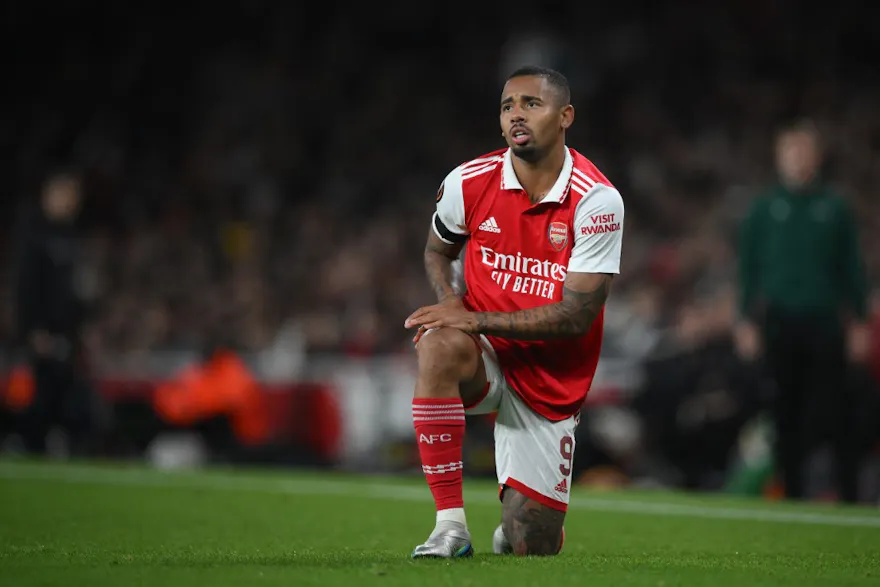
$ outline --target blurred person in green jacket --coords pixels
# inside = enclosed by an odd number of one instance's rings
[[[809,123],[799,123],[780,132],[776,143],[776,164],[780,181],[755,200],[741,227],[739,258],[740,284],[740,320],[734,334],[740,355],[750,361],[761,355],[777,387],[773,408],[776,433],[775,461],[788,499],[804,498],[805,464],[809,443],[811,414],[822,414],[820,421],[834,448],[839,498],[843,501],[856,502],[859,459],[852,429],[856,409],[853,391],[847,383],[848,366],[867,360],[869,337],[867,322],[867,280],[859,247],[856,223],[847,202],[821,180],[822,154],[818,130]]]

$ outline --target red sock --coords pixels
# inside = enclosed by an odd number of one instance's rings
[[[422,463],[427,482],[434,498],[437,511],[463,507],[463,498],[462,494],[463,476],[462,448],[465,429],[465,414],[462,402],[459,398],[413,398],[413,420]]]

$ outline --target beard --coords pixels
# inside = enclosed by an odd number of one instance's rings
[[[520,145],[513,144],[511,147],[513,154],[523,160],[529,163],[534,163],[540,160],[544,154],[544,150],[534,145],[530,144],[520,146]]]

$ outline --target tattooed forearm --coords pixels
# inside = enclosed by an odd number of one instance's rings
[[[611,276],[605,275],[591,291],[582,292],[565,287],[563,293],[563,300],[557,303],[515,312],[482,312],[476,314],[478,333],[501,337],[528,340],[537,340],[580,336],[588,332],[604,305],[610,291]]]
[[[453,280],[452,263],[458,256],[462,246],[454,245],[448,245],[432,234],[430,234],[424,253],[424,264],[429,282],[439,301],[442,302],[455,294],[452,286]]]
[[[452,261],[443,255],[426,250],[425,255],[425,266],[428,279],[431,286],[437,297],[438,301],[442,302],[449,297],[454,295],[454,291],[452,287],[452,270],[451,265]]]
[[[513,554],[521,556],[530,555],[554,555],[559,552],[561,545],[563,524],[565,516],[564,512],[550,508],[530,499],[515,490],[505,488],[502,509],[502,528],[505,536],[510,544]]]

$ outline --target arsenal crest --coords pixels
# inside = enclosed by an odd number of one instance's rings
[[[549,226],[548,233],[549,242],[555,251],[562,251],[566,246],[568,239],[568,229],[566,224],[561,222],[551,222]]]

